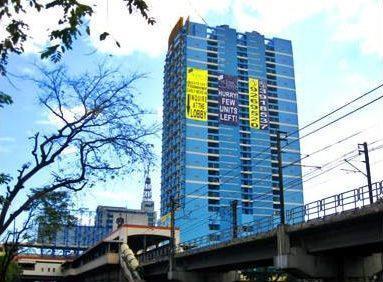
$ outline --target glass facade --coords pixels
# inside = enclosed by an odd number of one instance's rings
[[[169,214],[171,197],[177,201],[176,225],[181,231],[181,242],[230,228],[233,217],[232,202],[237,200],[236,212],[237,224],[243,224],[278,213],[279,207],[278,170],[276,144],[276,134],[277,130],[289,133],[287,145],[283,142],[283,169],[285,192],[285,206],[287,210],[303,203],[300,160],[300,148],[299,141],[290,143],[298,138],[298,123],[292,47],[291,41],[277,38],[268,39],[257,32],[240,33],[226,25],[211,27],[201,24],[180,20],[171,33],[164,71],[162,170],[161,201],[161,216]],[[251,79],[256,84],[258,88],[253,88],[248,84]],[[220,239],[213,235],[211,241]],[[262,94],[262,84],[266,93]],[[194,71],[197,76],[190,75]]]

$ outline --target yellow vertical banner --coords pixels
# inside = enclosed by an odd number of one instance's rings
[[[259,94],[259,79],[249,78],[248,88],[249,100],[249,119],[250,127],[253,128],[260,129],[260,115]]]
[[[163,224],[164,223],[169,219],[170,219],[171,213],[170,212],[166,214],[160,218],[160,220]]]
[[[203,70],[189,67],[187,68],[186,91],[186,117],[190,119],[203,121],[207,121],[207,113],[208,109],[207,100],[208,92],[207,94],[208,80],[208,74],[207,70]]]

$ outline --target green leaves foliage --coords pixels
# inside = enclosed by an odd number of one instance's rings
[[[155,19],[149,16],[148,13],[149,9],[148,6],[145,1],[141,0],[124,0],[124,2],[126,2],[130,15],[131,15],[136,8],[147,21],[148,24],[152,25],[155,23]]]
[[[11,262],[8,267],[7,272],[5,278],[5,282],[12,282],[19,281],[20,276],[22,271],[20,267],[15,262]],[[0,265],[3,265],[3,260],[6,259],[5,255],[1,255],[0,253]]]
[[[65,225],[75,225],[77,221],[76,217],[71,214],[71,209],[73,206],[73,204],[70,192],[65,190],[59,191],[54,191],[47,194],[43,197],[39,199],[35,204],[38,212],[35,218],[35,220],[39,227],[38,234],[39,238],[51,241],[59,230]],[[37,189],[33,191],[35,193],[42,189]]]
[[[106,39],[107,37],[108,35],[109,37],[109,33],[108,32],[104,32],[100,35],[99,39],[100,37],[100,41],[102,41]]]
[[[74,41],[81,35],[84,29],[87,36],[91,34],[90,26],[84,21],[92,18],[94,11],[92,5],[83,4],[75,0],[55,0],[51,1],[33,0],[26,1],[14,0],[2,0],[0,3],[0,21],[6,22],[4,18],[8,18],[9,22],[6,27],[6,35],[4,40],[0,41],[0,75],[6,75],[6,68],[10,53],[20,54],[24,52],[24,43],[28,38],[29,24],[23,20],[15,20],[15,15],[28,13],[32,10],[26,8],[27,5],[39,12],[43,10],[56,9],[63,11],[63,17],[58,20],[59,28],[51,31],[49,35],[50,42],[60,42],[56,44],[49,45],[42,51],[41,56],[42,60],[48,58],[53,62],[59,62],[62,58],[63,53],[71,49]],[[125,3],[130,14],[137,12],[146,20],[147,24],[154,25],[155,19],[149,16],[149,8],[145,0],[119,0]],[[104,40],[110,35],[107,31],[100,34],[100,40]],[[120,48],[120,43],[115,40],[116,45]]]
[[[9,105],[13,103],[12,97],[8,95],[1,91],[0,92],[0,108],[3,108],[5,104],[6,105]],[[1,185],[1,181],[0,179],[0,183]]]
[[[12,179],[10,175],[9,174],[1,173],[0,174],[0,185],[5,185],[9,183]]]

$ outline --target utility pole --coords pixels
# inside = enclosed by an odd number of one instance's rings
[[[285,216],[284,197],[283,176],[282,156],[281,147],[281,140],[286,140],[286,137],[281,138],[281,133],[282,133],[286,136],[286,132],[280,132],[278,129],[277,134],[277,148],[278,168],[278,177],[279,181],[278,185],[279,189],[280,211],[280,222],[282,225],[285,224]]]
[[[369,154],[368,150],[368,146],[366,142],[362,143],[364,144],[358,144],[358,152],[360,156],[363,152],[365,157],[366,170],[366,174],[368,185],[369,192],[369,196],[370,204],[374,203],[373,202],[373,196],[372,185],[370,167]]]
[[[231,203],[232,215],[232,239],[237,238],[238,233],[237,230],[237,208],[238,202],[237,200],[233,200]]]
[[[171,233],[170,246],[169,268],[169,270],[171,277],[173,274],[174,268],[174,264],[175,244],[175,201],[174,196],[171,196],[170,201],[170,213],[171,217],[170,222]]]

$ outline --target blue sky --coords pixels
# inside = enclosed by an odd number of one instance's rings
[[[154,111],[153,120],[160,120],[162,110],[162,85],[163,67],[168,35],[179,16],[190,16],[192,20],[199,22],[204,20],[210,25],[228,24],[241,31],[257,31],[271,37],[279,37],[292,40],[293,46],[300,125],[303,125],[382,82],[383,76],[383,2],[376,0],[331,1],[297,0],[287,1],[267,0],[197,0],[176,0],[150,1],[151,10],[158,23],[153,27],[147,26],[140,17],[127,15],[116,1],[99,1],[95,16],[89,24],[94,31],[109,31],[121,44],[122,48],[116,48],[113,41],[98,42],[96,32],[88,39],[78,39],[72,51],[65,54],[63,61],[74,72],[90,70],[107,57],[110,63],[119,66],[126,72],[140,71],[149,74],[147,78],[136,85],[140,93],[137,100],[148,109]],[[35,89],[28,82],[11,79],[18,88],[13,87],[6,78],[0,78],[0,90],[12,94],[15,104],[0,110],[0,170],[13,174],[29,157],[30,145],[27,137],[37,130],[54,130],[54,125],[50,124],[47,114],[41,110],[37,102]],[[302,140],[302,153],[307,153],[347,136],[360,128],[366,130],[346,144],[307,160],[307,165],[319,165],[356,147],[358,142],[373,142],[383,137],[383,128],[379,122],[382,118],[383,102],[379,102],[364,111],[312,137]],[[97,204],[127,206],[131,208],[139,207],[143,186],[142,174],[135,174],[100,185],[93,190],[76,195],[78,205],[94,209]],[[46,41],[46,30],[57,16],[56,11],[42,16],[32,15],[25,18],[31,22],[31,38],[27,45],[27,55],[11,57],[8,72],[16,74],[28,74],[33,70],[32,63],[38,61],[38,53]],[[305,184],[305,199],[309,201],[363,184],[366,180],[359,174],[348,174],[340,168]],[[371,153],[372,162],[377,162],[373,167],[373,178],[382,179],[382,151],[377,150]],[[157,210],[159,206],[160,172],[159,164],[151,174]],[[152,138],[160,160],[161,142],[159,138]],[[354,165],[364,167],[357,158]]]

